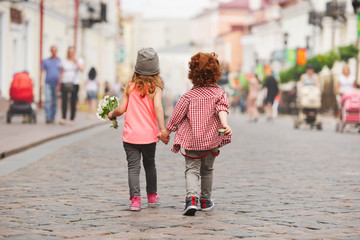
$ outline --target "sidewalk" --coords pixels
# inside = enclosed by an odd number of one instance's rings
[[[7,108],[1,108],[0,115],[0,160],[3,158],[22,151],[50,140],[83,130],[87,129],[100,124],[105,123],[94,117],[89,119],[88,113],[78,110],[76,114],[75,122],[73,126],[65,125],[64,126],[59,124],[60,115],[61,111],[58,110],[55,123],[53,124],[45,124],[45,113],[44,109],[37,109],[37,124],[23,124],[22,121],[23,120],[22,116],[14,116],[12,119],[11,124],[6,124],[6,114]]]

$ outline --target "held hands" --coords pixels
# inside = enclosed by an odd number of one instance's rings
[[[160,139],[163,143],[167,145],[170,140],[170,136],[169,136],[171,132],[169,130],[165,129],[163,131],[162,129],[158,135],[157,134],[158,139]]]

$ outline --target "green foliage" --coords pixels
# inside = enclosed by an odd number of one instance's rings
[[[352,58],[356,58],[358,54],[359,50],[355,45],[352,44],[348,46],[340,47],[338,48],[341,61],[349,62],[347,61]]]
[[[347,62],[351,58],[355,58],[360,50],[354,45],[348,45],[350,46],[341,47],[337,48],[337,51],[332,50],[324,54],[320,54],[308,59],[307,63],[312,65],[316,73],[320,72],[324,68],[322,67],[327,66],[330,70],[336,61],[343,61]],[[303,73],[307,70],[305,65],[301,66],[295,65],[284,71],[280,72],[280,83],[286,83],[293,80],[298,81]]]
[[[328,53],[324,54],[325,55],[320,54],[316,56],[317,60],[318,61],[321,68],[319,71],[314,71],[317,72],[321,71],[324,66],[326,66],[330,69],[332,68],[335,62],[335,61],[340,60],[340,56],[333,51],[329,51]]]
[[[295,78],[295,66],[290,67],[288,70],[283,71],[279,73],[280,78],[280,82],[283,83],[285,83],[291,81]]]

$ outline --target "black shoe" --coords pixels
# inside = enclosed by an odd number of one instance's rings
[[[214,201],[212,200],[200,200],[201,210],[202,211],[211,211],[213,209],[214,205]]]
[[[187,216],[194,216],[196,212],[198,209],[197,205],[198,203],[198,198],[194,197],[188,197],[190,198],[186,198],[185,203],[185,207],[182,213]]]

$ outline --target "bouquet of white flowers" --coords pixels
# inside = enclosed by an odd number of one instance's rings
[[[119,103],[119,99],[118,98],[113,96],[113,97],[106,96],[99,102],[96,114],[99,119],[104,120],[108,119],[108,113],[112,111],[117,108]],[[112,121],[113,125],[111,127],[115,128],[116,129],[118,128],[118,124],[116,118],[113,118]]]

